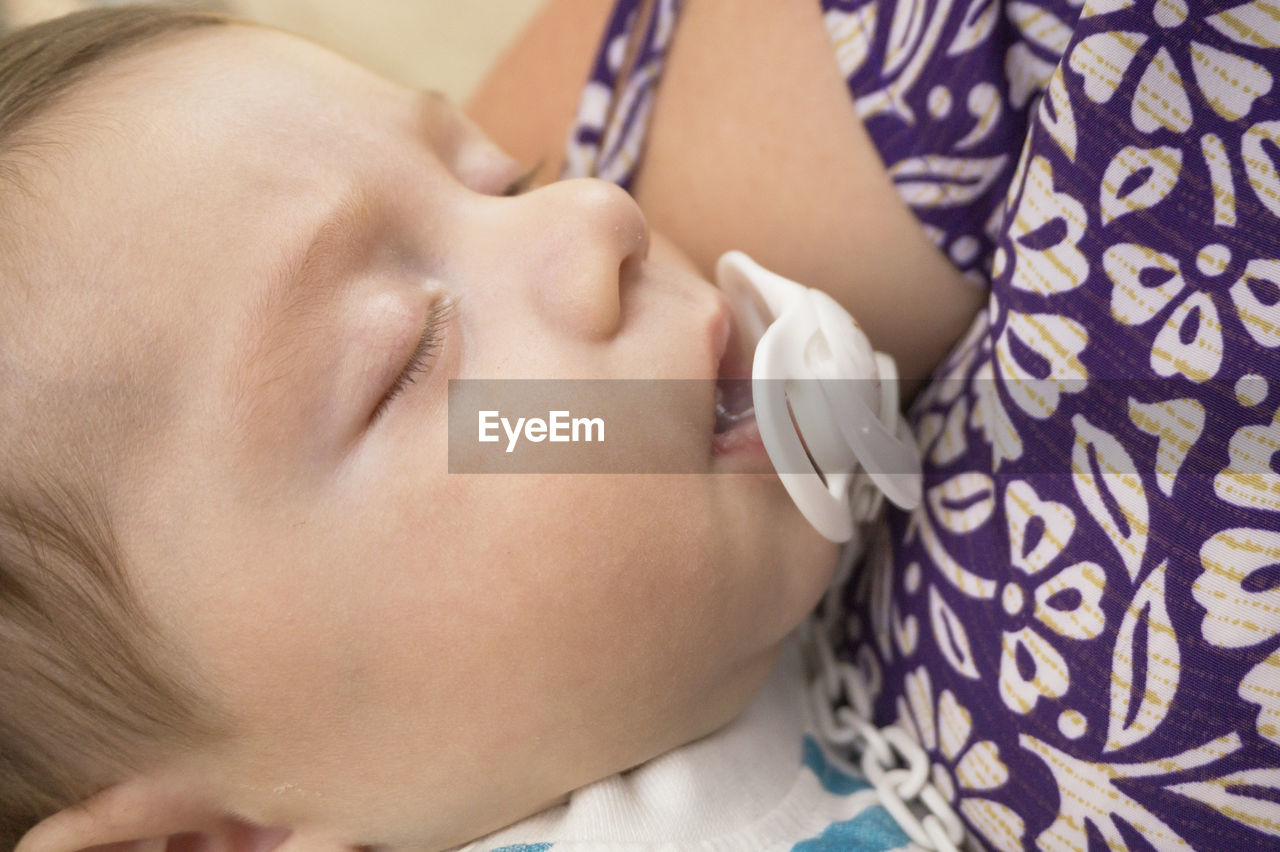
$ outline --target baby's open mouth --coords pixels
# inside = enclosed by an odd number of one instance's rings
[[[715,434],[721,434],[729,431],[745,421],[754,419],[755,414],[753,404],[751,382],[749,378],[722,378],[717,379],[715,390]]]
[[[752,448],[763,452],[763,445],[756,422],[752,388],[752,351],[742,339],[736,322],[733,322],[726,348],[718,367],[714,397],[714,429],[712,445],[715,452],[721,454]]]

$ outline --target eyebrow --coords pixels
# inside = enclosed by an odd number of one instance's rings
[[[271,396],[264,388],[287,378],[297,371],[306,344],[314,341],[314,333],[328,315],[347,284],[340,272],[345,260],[344,255],[366,234],[374,219],[374,202],[364,185],[355,185],[347,189],[331,207],[301,252],[289,254],[278,263],[245,310],[244,333],[245,348],[234,369],[234,429],[245,429],[263,417],[263,407]]]
[[[303,251],[283,258],[268,277],[268,283],[253,297],[245,312],[244,352],[233,367],[232,392],[233,405],[232,432],[243,436],[251,433],[269,415],[268,404],[273,397],[264,389],[295,374],[318,323],[330,314],[331,308],[347,284],[338,272],[344,253],[373,226],[376,212],[373,198],[364,185],[353,185],[332,206]],[[440,90],[425,88],[413,91],[414,133],[427,137],[450,101]]]
[[[252,342],[263,341],[265,345],[259,355],[268,355],[272,336],[279,333],[287,336],[288,332],[279,332],[281,328],[288,329],[304,318],[321,314],[343,283],[328,275],[346,247],[351,244],[373,219],[373,200],[365,187],[356,184],[340,197],[314,235],[307,249],[295,259],[286,258],[272,275],[269,284],[255,298],[249,309],[248,340]],[[429,87],[413,91],[415,133],[425,135],[439,119],[439,112],[450,103],[444,92]],[[251,355],[246,361],[257,360]]]

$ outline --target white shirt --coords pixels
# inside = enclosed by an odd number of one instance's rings
[[[789,638],[766,685],[739,718],[713,734],[665,754],[631,770],[595,782],[572,793],[568,801],[460,848],[458,852],[733,852],[860,852],[912,848],[906,836],[878,803],[875,792],[861,777],[837,768],[820,745],[808,706],[798,642]]]

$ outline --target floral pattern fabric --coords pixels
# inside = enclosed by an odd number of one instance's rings
[[[852,99],[901,194],[934,242],[971,280],[990,284],[990,303],[917,401],[910,416],[925,463],[925,501],[914,513],[891,512],[847,593],[842,652],[878,685],[877,724],[900,723],[930,752],[934,782],[988,848],[1050,850],[1280,848],[1280,96],[1280,2],[1194,3],[1183,0],[818,0]],[[638,2],[619,2],[570,146],[570,167],[628,184],[640,162],[644,130],[680,4],[659,0],[652,18],[638,22]],[[613,99],[628,32],[646,25],[633,68]]]
[[[992,263],[989,307],[912,410],[927,472],[925,505],[911,515],[896,513],[849,604],[866,612],[846,641],[871,645],[883,682],[879,722],[917,720],[935,689],[983,742],[981,784],[951,783],[947,753],[924,737],[938,775],[977,835],[997,849],[1258,848],[1280,845],[1280,441],[1280,220],[1280,120],[1273,76],[1280,68],[1280,5],[1266,0],[1235,5],[1088,0],[1073,21],[1042,8],[1038,27],[1067,34],[1042,84],[1006,200]]]

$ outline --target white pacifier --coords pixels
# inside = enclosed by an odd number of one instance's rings
[[[768,271],[740,251],[729,251],[720,257],[716,270],[717,282],[730,301],[740,333],[756,343],[752,372],[752,396],[760,435],[774,468],[799,510],[822,535],[835,542],[846,542],[854,535],[854,522],[868,519],[878,510],[881,492],[901,508],[912,509],[921,502],[921,464],[913,438],[898,414],[898,383],[895,363],[889,355],[875,351],[851,315],[830,296]]]

